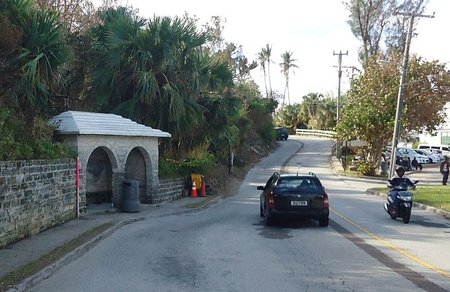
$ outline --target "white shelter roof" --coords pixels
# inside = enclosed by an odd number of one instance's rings
[[[52,118],[51,123],[56,126],[59,133],[62,134],[87,135],[100,135],[123,136],[163,137],[171,137],[170,133],[139,124],[131,120],[115,114],[114,114],[74,111],[66,111]]]

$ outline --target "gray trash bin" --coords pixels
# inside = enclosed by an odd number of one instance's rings
[[[121,203],[122,208],[122,212],[130,213],[135,212],[139,212],[140,210],[139,193],[139,182],[136,180],[127,180],[123,182],[122,205]]]
[[[388,173],[388,163],[385,161],[381,161],[381,175],[387,175]]]

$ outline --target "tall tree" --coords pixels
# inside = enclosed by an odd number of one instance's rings
[[[266,57],[262,49],[260,52],[258,52],[257,58],[262,71],[263,71],[264,82],[265,90],[265,94],[266,98],[269,98],[269,94],[267,86],[267,78],[266,61]]]
[[[205,105],[214,103],[203,102],[199,104],[200,99],[222,93],[228,87],[233,87],[233,75],[227,62],[210,54],[210,50],[203,49],[207,39],[207,34],[198,30],[194,22],[185,18],[155,17],[147,21],[139,17],[129,9],[121,7],[105,11],[102,15],[103,22],[91,32],[96,36],[91,58],[98,61],[93,68],[92,97],[94,97],[99,110],[116,112],[139,122],[170,132],[172,136],[172,148],[172,153],[193,147],[205,141],[208,137],[201,134],[207,131],[208,125],[205,116],[207,109]]]
[[[0,18],[6,25],[0,29],[7,31],[6,37],[13,35],[19,37],[14,43],[7,39],[7,50],[4,50],[2,56],[0,79],[5,103],[24,113],[29,123],[38,115],[48,115],[55,114],[55,107],[66,95],[67,68],[71,61],[73,56],[67,42],[66,28],[61,24],[57,13],[53,11],[35,9],[31,0],[6,0],[1,5],[6,9]]]
[[[348,21],[352,32],[362,43],[360,51],[360,59],[363,65],[374,56],[382,56],[386,54],[386,50],[395,48],[403,52],[406,30],[405,23],[408,19],[401,15],[397,15],[397,12],[415,13],[423,11],[424,7],[424,0],[409,0],[405,1],[393,0],[348,0],[343,3],[350,12],[350,17]]]
[[[241,48],[235,59],[237,63],[238,75],[237,73],[238,81],[239,82],[241,82],[250,78],[250,71],[256,68],[257,66],[256,60],[250,63],[249,62],[246,56],[243,54]]]
[[[282,72],[284,76],[285,80],[285,87],[283,95],[283,99],[281,107],[283,108],[284,107],[286,94],[287,92],[288,101],[288,105],[290,105],[290,100],[289,81],[290,73],[293,68],[298,68],[298,66],[293,62],[297,61],[296,59],[292,59],[292,52],[288,51],[285,51],[281,56],[283,61],[279,64],[282,68]]]
[[[304,120],[301,114],[301,105],[299,104],[295,104],[291,105],[288,105],[284,107],[278,112],[276,121],[278,125],[282,126],[286,126],[293,129],[304,128],[308,127],[307,126],[307,120]]]
[[[301,117],[306,123],[310,129],[328,130],[334,128],[336,124],[335,115],[336,117],[336,103],[330,97],[324,98],[323,94],[315,93],[310,93],[303,97],[301,105],[300,113]]]
[[[262,48],[261,52],[267,64],[267,70],[269,85],[269,97],[272,98],[273,98],[273,92],[272,88],[271,79],[270,64],[273,62],[271,58],[272,56],[272,49],[270,45],[266,43],[266,47]]]
[[[370,164],[374,167],[378,166],[381,156],[381,151],[385,147],[392,137],[394,125],[399,82],[399,73],[400,56],[393,56],[388,64],[379,64],[376,59],[371,60],[367,65],[365,72],[355,80],[345,100],[342,120],[337,127],[338,135],[343,139],[351,140],[358,139],[365,141],[368,145],[368,152],[366,156]],[[408,74],[409,78],[407,85],[401,131],[403,138],[412,131],[432,131],[435,127],[443,122],[444,115],[441,108],[450,100],[450,73],[446,70],[444,65],[435,61],[429,62],[415,56],[411,60]]]
[[[347,8],[350,12],[350,19],[348,20],[352,33],[363,43],[360,51],[360,59],[363,64],[371,57],[375,55],[379,55],[382,37],[383,33],[391,18],[396,7],[396,0],[351,0],[344,2]]]
[[[94,6],[91,1],[87,0],[35,0],[36,3],[41,9],[52,10],[59,12],[61,23],[62,21],[71,32],[79,32],[84,31],[94,24],[97,19],[95,15],[96,10]]]

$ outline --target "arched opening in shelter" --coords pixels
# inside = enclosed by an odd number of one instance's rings
[[[143,152],[146,153],[145,150],[140,147],[136,147],[131,150],[127,158],[125,166],[125,179],[136,180],[139,182],[139,198],[140,202],[146,202],[147,200],[146,192],[147,186],[147,169],[146,164],[151,162],[146,160]]]
[[[98,147],[93,151],[89,157],[86,170],[86,204],[94,204],[111,203],[113,195],[112,170],[110,155],[112,155],[111,151],[105,147]]]

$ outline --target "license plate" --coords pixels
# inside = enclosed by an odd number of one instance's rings
[[[291,206],[307,206],[307,201],[291,201]]]

